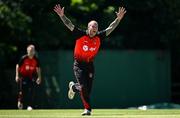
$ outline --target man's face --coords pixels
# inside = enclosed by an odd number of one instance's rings
[[[28,56],[34,56],[35,54],[35,47],[32,45],[31,45],[27,47],[27,52]]]
[[[88,24],[88,33],[90,37],[91,37],[95,36],[98,31],[98,23],[95,21],[90,21]]]

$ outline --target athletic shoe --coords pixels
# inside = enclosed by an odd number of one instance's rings
[[[17,104],[18,109],[23,109],[23,105],[19,100]]]
[[[29,111],[33,110],[34,109],[30,106],[28,106],[27,109]]]
[[[91,111],[86,109],[85,109],[83,113],[81,113],[82,116],[89,115],[91,115]]]
[[[69,89],[68,94],[68,98],[72,100],[74,97],[75,93],[72,88],[75,84],[72,80],[70,83],[69,81]]]

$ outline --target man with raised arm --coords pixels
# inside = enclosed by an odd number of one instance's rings
[[[81,115],[91,115],[91,111],[92,111],[90,103],[90,95],[92,87],[94,75],[94,67],[93,62],[94,58],[98,52],[102,39],[103,39],[107,36],[116,28],[126,12],[125,8],[121,7],[120,6],[118,12],[116,12],[116,17],[114,21],[104,30],[100,31],[98,31],[98,25],[97,21],[93,20],[90,21],[87,26],[87,29],[83,30],[74,25],[65,15],[64,12],[64,7],[62,7],[58,4],[54,6],[54,10],[61,19],[63,22],[67,27],[67,28],[71,30],[73,34],[76,34],[76,42],[74,50],[74,66],[73,68],[75,77],[77,81],[77,83],[72,82],[74,81],[69,82],[69,88],[68,95],[69,99],[73,99],[76,92],[80,92],[81,99],[84,106],[84,111]]]

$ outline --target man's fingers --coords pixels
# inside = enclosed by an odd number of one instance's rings
[[[53,8],[57,9],[58,7],[58,5],[54,5],[56,6]]]
[[[119,7],[119,11],[115,13],[122,14],[120,13],[125,14],[126,12],[126,11],[124,7]]]
[[[60,4],[56,5],[60,8],[61,8]]]
[[[60,5],[61,4],[56,4],[55,7],[57,8],[61,8]]]
[[[53,10],[56,12],[56,9],[55,6]]]
[[[56,4],[54,7],[54,9],[61,9],[61,8],[60,4]]]
[[[64,7],[61,8],[60,4],[56,4],[54,7],[54,11],[58,13],[59,12],[64,12]]]
[[[57,5],[54,6],[54,11],[58,10],[57,9]]]
[[[64,7],[63,6],[62,11],[64,11]]]
[[[121,11],[125,11],[125,8],[123,7],[119,7],[119,13]]]

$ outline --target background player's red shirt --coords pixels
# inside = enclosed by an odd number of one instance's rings
[[[38,66],[39,68],[39,62],[37,58],[35,56],[31,59],[26,55],[22,57],[19,63],[19,72],[22,77],[27,77],[32,79],[32,78],[37,76],[37,70],[36,70]]]
[[[76,60],[88,62],[92,62],[97,53],[98,53],[101,42],[101,39],[105,37],[105,31],[98,32],[97,35],[91,38],[86,34],[86,32],[80,29],[75,28],[74,30],[75,30],[74,32],[79,35],[81,35],[81,37],[76,40],[76,42],[74,52],[74,57]]]

